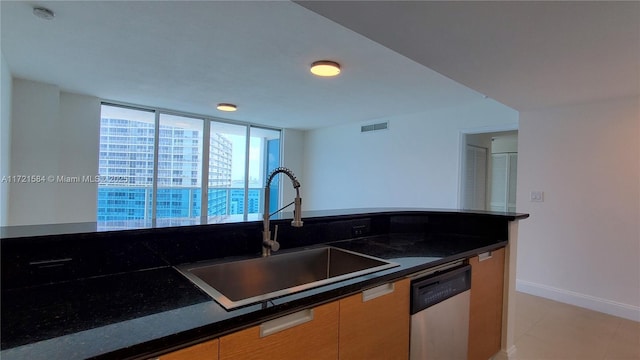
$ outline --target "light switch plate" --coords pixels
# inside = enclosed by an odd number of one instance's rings
[[[531,191],[530,194],[530,201],[533,202],[544,202],[544,192],[542,191]]]

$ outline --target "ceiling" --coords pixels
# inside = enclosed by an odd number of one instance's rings
[[[402,113],[418,113],[435,107],[452,106],[482,99],[482,95],[317,14],[290,1],[62,1],[40,2],[56,13],[55,19],[46,21],[33,16],[31,2],[2,2],[2,52],[14,76],[57,85],[65,91],[87,94],[110,100],[182,111],[285,128],[311,129],[353,121],[368,121]],[[332,59],[342,64],[343,72],[339,77],[330,79],[313,77],[309,71],[309,64],[321,59]],[[223,113],[214,108],[220,101],[239,105],[236,113]]]
[[[587,1],[313,1],[299,1],[300,4],[326,17],[475,90],[479,91],[519,111],[621,97],[640,96],[640,2]]]
[[[350,122],[364,122],[484,100],[483,94],[519,110],[625,96],[638,96],[640,53],[640,3],[477,2],[363,1],[290,2],[286,1],[40,1],[57,15],[49,22],[32,16],[32,1],[0,1],[2,54],[14,76],[58,85],[62,90],[96,96],[108,100],[156,107],[283,128],[312,129]],[[331,79],[313,77],[308,70],[310,62],[327,58],[342,63],[343,74]],[[218,102],[236,103],[239,111],[225,114],[214,109]]]

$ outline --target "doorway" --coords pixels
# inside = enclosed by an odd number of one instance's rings
[[[517,130],[476,133],[462,133],[460,185],[460,208],[467,210],[483,210],[505,212],[514,212],[516,208],[517,160],[517,150],[518,134]]]

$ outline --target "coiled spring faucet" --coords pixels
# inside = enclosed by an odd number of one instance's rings
[[[277,233],[278,227],[276,224],[274,239],[271,239],[271,235],[269,221],[270,216],[275,214],[289,206],[294,204],[294,217],[291,223],[293,227],[303,227],[303,222],[301,218],[301,202],[302,200],[299,193],[300,183],[290,169],[283,167],[278,167],[269,174],[264,190],[263,227],[262,257],[270,256],[271,251],[278,251],[280,247],[279,243],[277,241]],[[290,203],[271,214],[269,213],[270,197],[270,185],[274,177],[279,173],[283,173],[291,179],[293,186],[296,191],[296,196],[293,202]]]

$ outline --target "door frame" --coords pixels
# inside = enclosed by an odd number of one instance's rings
[[[463,129],[459,131],[459,142],[458,147],[459,151],[458,166],[458,198],[457,205],[459,209],[464,209],[464,195],[465,182],[464,177],[466,162],[466,155],[467,135],[486,134],[513,131],[519,131],[518,124],[504,124],[506,125],[501,125]],[[489,161],[491,155],[490,150],[487,157]]]

